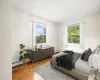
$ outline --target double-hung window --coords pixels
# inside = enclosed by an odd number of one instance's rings
[[[45,25],[37,24],[36,27],[36,43],[46,43],[46,29]]]
[[[68,43],[74,43],[79,44],[80,42],[80,25],[79,24],[75,24],[75,25],[68,26]]]

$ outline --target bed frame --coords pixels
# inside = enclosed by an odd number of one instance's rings
[[[79,80],[88,80],[88,75],[79,71],[75,70],[76,69],[68,70],[62,67],[58,66],[57,67],[57,63],[51,59],[51,67],[54,68],[55,68],[71,76]]]

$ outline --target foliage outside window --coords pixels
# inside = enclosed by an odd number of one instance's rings
[[[46,41],[46,27],[42,25],[36,25],[36,43],[45,43]]]
[[[69,26],[68,29],[68,43],[80,43],[80,26],[78,25],[71,25],[73,26]]]

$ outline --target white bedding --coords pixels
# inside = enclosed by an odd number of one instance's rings
[[[84,73],[89,74],[89,66],[88,62],[84,61],[79,58],[76,62],[75,65],[75,69],[79,71]],[[61,52],[52,56],[52,60],[56,62],[56,57],[60,56],[64,54],[64,52]]]
[[[75,65],[75,69],[79,71],[84,73],[89,74],[89,65],[87,61],[84,61],[79,58],[76,62]]]

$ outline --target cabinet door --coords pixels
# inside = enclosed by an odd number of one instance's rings
[[[33,54],[33,61],[35,61],[39,60],[40,57],[39,56],[40,52],[38,51],[34,51]]]
[[[33,52],[33,61],[41,60],[41,59],[45,58],[44,54],[42,50],[38,50],[38,51]]]
[[[43,51],[46,59],[47,56],[48,58],[48,49],[44,49]]]
[[[41,57],[44,58],[46,58],[46,53],[45,49],[42,49],[41,53]]]
[[[46,49],[46,56],[52,56],[54,53],[54,48],[53,47],[51,48]]]
[[[34,55],[32,53],[34,52],[30,51],[29,52],[29,56],[30,54],[29,60],[32,60],[34,58],[32,56]]]

